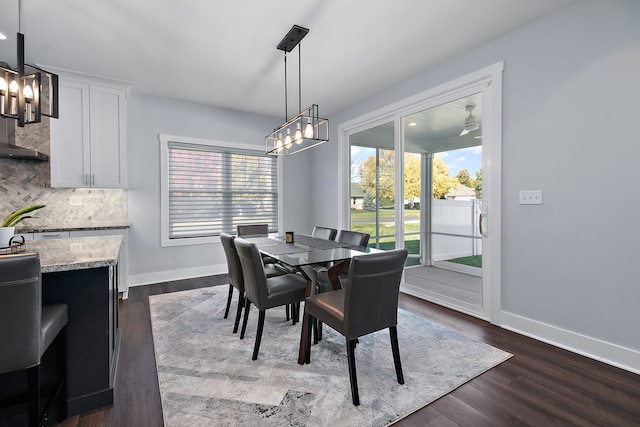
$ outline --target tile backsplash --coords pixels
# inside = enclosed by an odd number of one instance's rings
[[[127,192],[121,189],[102,189],[72,188],[50,189],[50,165],[48,161],[20,160],[0,158],[0,219],[4,220],[8,215],[16,210],[33,203],[41,203],[48,206],[33,213],[34,217],[26,220],[17,227],[40,229],[104,227],[128,225]],[[49,146],[49,125],[48,118],[44,118],[42,123],[29,125],[16,129],[16,144],[23,147],[34,148],[48,155],[50,151]]]

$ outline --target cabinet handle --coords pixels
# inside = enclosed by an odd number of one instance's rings
[[[88,178],[88,174],[83,174],[83,183],[86,185],[90,184],[89,183]]]
[[[95,174],[91,174],[91,185],[95,185]]]
[[[43,240],[50,239],[56,239],[61,237],[61,234],[57,233],[59,234],[43,234],[42,237]]]

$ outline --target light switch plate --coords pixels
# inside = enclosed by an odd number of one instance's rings
[[[522,205],[542,205],[542,190],[521,190],[519,196],[519,203]]]

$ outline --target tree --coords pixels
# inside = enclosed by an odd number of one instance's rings
[[[366,211],[371,212],[376,210],[376,206],[375,199],[374,195],[370,192],[366,191],[363,198],[363,210]]]
[[[469,174],[469,173],[467,169],[463,169],[461,170],[460,170],[456,176],[456,177],[460,183],[468,187],[473,188],[473,181]]]
[[[416,198],[420,197],[421,191],[421,160],[419,155],[409,153],[405,153],[404,160],[404,197],[408,200],[411,207],[413,207]]]
[[[376,156],[369,156],[360,166],[360,170],[361,184],[365,193],[368,191],[373,195],[377,195],[378,199],[386,198],[392,200],[394,199],[394,163],[395,157],[393,150],[379,150],[379,161],[376,165]]]
[[[475,188],[476,194],[477,199],[482,199],[482,167],[476,174],[475,184],[473,188]]]
[[[433,158],[433,199],[442,199],[453,189],[457,188],[458,180],[454,177],[450,177],[448,169],[445,163],[437,156]]]

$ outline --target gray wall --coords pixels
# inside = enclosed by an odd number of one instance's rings
[[[341,203],[333,189],[338,186],[336,173],[323,166],[338,158],[336,125],[492,64],[504,60],[503,102],[501,290],[504,325],[555,343],[604,360],[614,360],[619,346],[625,359],[614,363],[629,366],[640,372],[640,305],[640,280],[637,275],[640,200],[635,193],[640,147],[638,121],[640,90],[640,3],[634,0],[581,0],[453,59],[442,65],[359,102],[331,117],[333,142],[314,150],[313,211],[310,224],[319,221],[339,224],[335,204]],[[518,205],[518,193],[524,189],[544,189],[544,204],[533,208]]]
[[[571,349],[640,372],[640,334],[636,333],[640,320],[640,285],[634,266],[638,256],[640,202],[634,191],[640,148],[637,128],[638,100],[640,96],[640,2],[633,0],[581,0],[505,35],[330,116],[332,141],[284,161],[284,229],[305,232],[315,225],[338,226],[337,167],[338,152],[336,128],[341,123],[495,63],[504,60],[503,98],[501,290],[503,325]],[[280,120],[136,94],[130,101],[129,112],[129,206],[132,285],[225,271],[223,252],[218,245],[160,248],[159,133],[261,144],[266,131],[274,127]],[[523,189],[543,189],[544,205],[529,208],[518,204],[518,192]]]
[[[221,245],[215,244],[169,247],[160,247],[160,157],[159,134],[166,134],[215,140],[254,144],[258,150],[264,149],[264,136],[274,127],[280,123],[281,119],[250,114],[145,95],[136,94],[128,99],[128,175],[129,217],[131,227],[129,233],[130,255],[130,285],[134,285],[226,272],[226,263]],[[296,203],[297,195],[308,193],[306,176],[297,172],[296,162],[285,158],[283,166],[284,178],[292,192],[285,193],[285,206],[300,206]],[[297,230],[293,215],[285,213],[285,228],[290,227]],[[303,219],[307,216],[304,207],[298,211]]]

